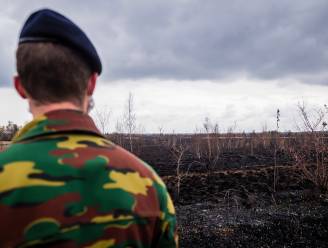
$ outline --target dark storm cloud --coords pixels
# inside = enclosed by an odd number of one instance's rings
[[[146,0],[130,1],[126,0],[98,1],[94,0],[91,5],[89,1],[22,1],[8,2],[4,6],[7,10],[4,16],[17,22],[15,33],[18,33],[22,22],[31,11],[46,6],[54,8],[69,16],[85,30],[97,46],[104,64],[103,80],[152,78],[185,80],[192,79],[218,79],[244,76],[261,79],[293,78],[304,82],[325,84],[328,80],[328,33],[325,29],[328,21],[328,4],[326,0],[309,1],[305,0],[292,1],[280,0],[253,0],[249,1],[239,0],[226,1],[208,0],[204,1],[172,0],[158,1]],[[2,59],[9,65],[13,64],[8,52]],[[4,37],[12,42],[16,41],[16,36],[11,35]],[[1,41],[1,50],[8,50],[5,43]],[[1,66],[2,76],[11,69],[4,71]]]

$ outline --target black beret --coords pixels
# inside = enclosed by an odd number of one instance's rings
[[[50,9],[42,9],[31,14],[24,24],[19,37],[19,44],[29,42],[55,42],[67,46],[76,51],[83,57],[90,66],[93,72],[101,73],[102,69],[102,64],[95,48],[87,36],[79,27],[66,17]]]

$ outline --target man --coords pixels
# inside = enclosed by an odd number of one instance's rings
[[[49,9],[34,12],[27,20],[22,29],[16,54],[18,75],[13,82],[19,95],[27,100],[34,119],[20,130],[7,150],[0,154],[0,247],[162,247],[176,247],[177,243],[175,211],[170,197],[163,182],[150,167],[133,155],[109,141],[98,131],[93,121],[87,114],[89,105],[96,83],[97,75],[101,73],[101,63],[95,48],[83,31],[67,18]]]

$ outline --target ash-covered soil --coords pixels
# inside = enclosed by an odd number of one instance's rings
[[[281,151],[277,152],[276,161],[278,166],[274,167],[274,159],[271,147],[266,150],[260,148],[251,153],[245,150],[222,151],[215,165],[209,166],[206,160],[199,159],[193,154],[187,151],[181,159],[179,170],[177,168],[177,159],[168,147],[155,145],[140,150],[139,156],[154,167],[166,184],[174,202],[177,212],[180,246],[188,248],[213,247],[285,247],[328,247],[328,195],[304,178],[303,174],[293,165],[294,161],[288,153]]]
[[[265,208],[257,207],[247,209],[243,207],[222,205],[209,202],[202,203],[176,206],[179,226],[180,243],[181,247],[328,247],[328,211],[327,207],[312,203],[304,204],[296,204],[269,206]]]
[[[174,200],[177,212],[181,247],[328,247],[328,196],[316,188],[309,182],[303,179],[300,173],[293,166],[281,166],[277,168],[276,186],[274,186],[273,167],[261,166],[248,168],[224,170],[210,173],[187,173],[176,176],[164,176],[163,178]]]

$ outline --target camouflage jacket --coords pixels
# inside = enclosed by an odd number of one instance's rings
[[[93,247],[177,247],[176,222],[174,206],[163,182],[152,168],[130,153],[109,141],[101,135],[90,117],[78,111],[70,110],[59,110],[50,112],[35,119],[24,127],[16,136],[9,148],[0,154],[0,247]]]

